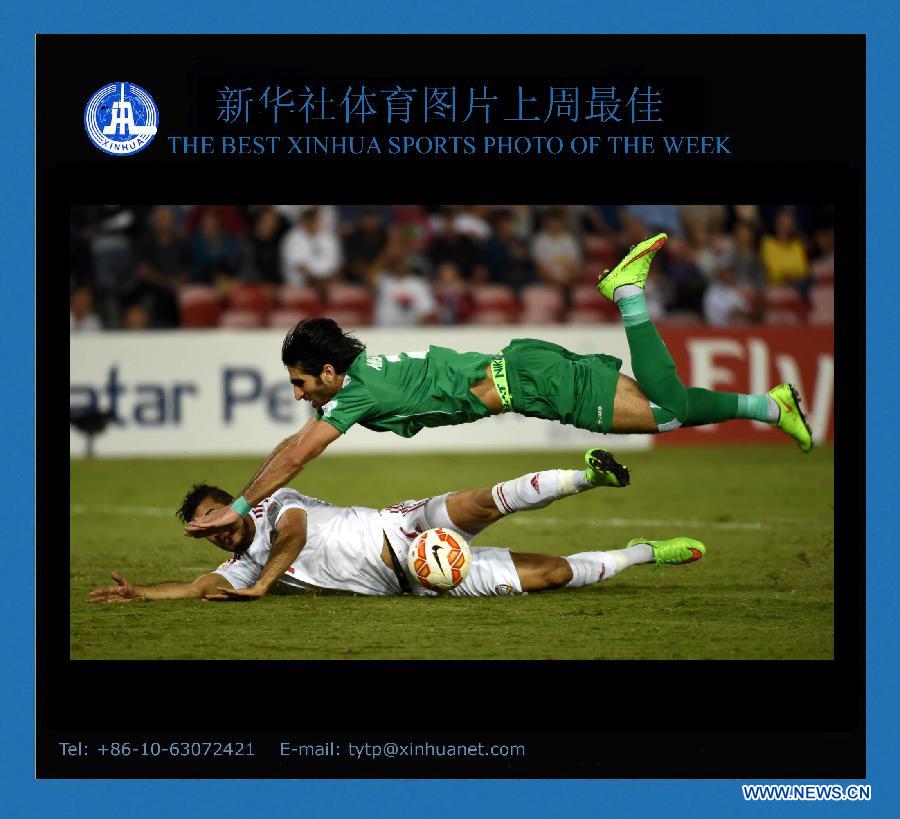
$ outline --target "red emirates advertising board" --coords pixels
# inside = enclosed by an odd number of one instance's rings
[[[779,383],[790,382],[796,386],[802,398],[801,407],[812,429],[814,442],[834,442],[834,327],[797,326],[781,327],[715,328],[707,327],[690,328],[661,326],[660,331],[685,385],[715,390],[748,393],[764,393]],[[779,432],[759,422],[734,421],[727,423],[679,430],[676,434],[655,436],[655,446],[738,443],[755,443],[796,445]]]

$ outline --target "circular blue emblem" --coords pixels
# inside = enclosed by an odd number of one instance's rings
[[[157,133],[159,114],[155,101],[143,88],[132,83],[120,82],[107,85],[97,91],[87,103],[84,115],[85,130],[92,142],[101,150],[112,155],[129,155],[139,152],[149,144]]]

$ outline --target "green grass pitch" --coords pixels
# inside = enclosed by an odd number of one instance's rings
[[[833,655],[833,450],[825,446],[804,457],[793,446],[766,447],[674,448],[621,455],[632,470],[632,485],[624,490],[600,489],[558,502],[543,510],[511,516],[489,529],[476,543],[555,554],[619,547],[635,535],[658,539],[684,533],[702,539],[709,549],[705,560],[684,567],[637,566],[593,588],[498,598],[379,598],[347,596],[271,596],[253,604],[214,604],[191,600],[89,605],[86,599],[91,588],[109,585],[111,569],[139,584],[188,580],[214,569],[226,556],[207,542],[184,538],[173,512],[190,483],[205,480],[237,492],[259,464],[259,458],[98,460],[71,463],[70,651],[72,659],[722,659],[767,658],[830,659]],[[308,467],[293,483],[299,490],[340,504],[380,507],[449,490],[484,486],[537,469],[580,466],[582,453],[539,453],[421,456],[325,456]]]

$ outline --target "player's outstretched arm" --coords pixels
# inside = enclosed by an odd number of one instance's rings
[[[288,483],[301,471],[304,465],[322,453],[330,443],[340,437],[340,432],[326,421],[311,420],[295,435],[283,441],[269,457],[241,493],[249,508]],[[185,534],[192,537],[203,537],[227,529],[240,519],[241,514],[231,507],[224,507],[185,526]]]
[[[113,570],[111,577],[117,585],[92,591],[89,596],[89,603],[121,603],[142,600],[176,599],[185,598],[202,598],[211,593],[216,592],[224,584],[231,585],[228,580],[219,574],[211,573],[206,574],[189,583],[170,582],[148,586],[135,586]]]
[[[298,509],[288,509],[279,518],[270,555],[255,585],[245,589],[235,589],[220,585],[215,592],[206,594],[206,600],[219,602],[230,601],[246,602],[262,598],[280,577],[284,574],[297,558],[306,541],[306,533],[307,517],[305,511]]]

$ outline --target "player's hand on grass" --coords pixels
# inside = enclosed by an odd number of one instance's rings
[[[228,530],[241,520],[241,515],[230,507],[223,507],[207,514],[202,517],[187,524],[184,531],[185,536],[198,538],[203,537],[223,531]]]
[[[130,602],[136,599],[135,586],[114,571],[110,574],[117,585],[110,587],[95,590],[90,593],[89,600],[90,603],[115,603]]]
[[[238,589],[223,587],[218,587],[218,593],[206,594],[205,600],[216,602],[248,602],[262,598],[265,594],[265,591],[254,586],[246,589]]]

